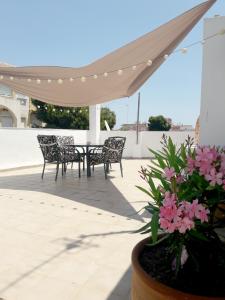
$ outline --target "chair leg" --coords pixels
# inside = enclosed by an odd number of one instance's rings
[[[72,170],[73,167],[73,163],[72,161],[71,168]]]
[[[94,171],[94,165],[93,163],[92,167],[93,173]]]
[[[43,179],[44,175],[45,167],[46,163],[44,162],[42,174],[41,178]]]
[[[120,165],[121,177],[123,177],[123,171],[122,162],[120,160]]]
[[[108,174],[109,172],[109,167],[110,163],[107,163],[106,166],[106,170]]]
[[[104,163],[104,167],[105,179],[107,179],[107,164]]]
[[[57,181],[58,174],[59,168],[59,163],[57,161],[56,172],[55,181]]]
[[[64,164],[62,162],[62,177],[64,174]]]
[[[85,171],[85,160],[83,156],[83,171]]]
[[[80,177],[80,160],[78,163],[79,175],[79,179]]]
[[[65,174],[67,170],[67,166],[65,162],[64,163],[64,172]]]

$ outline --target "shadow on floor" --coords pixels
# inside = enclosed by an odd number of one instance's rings
[[[110,179],[113,175],[114,171],[110,172],[109,178],[105,181],[103,168],[101,167],[96,168],[93,176],[89,178],[86,177],[86,172],[82,172],[82,177],[78,179],[77,170],[68,169],[66,176],[61,177],[61,174],[56,182],[54,180],[55,172],[55,168],[46,169],[44,180],[41,180],[41,169],[35,168],[27,169],[29,174],[13,175],[13,171],[7,176],[2,173],[0,179],[0,189],[22,190],[27,191],[33,191],[50,194],[84,204],[107,211],[111,213],[142,221],[142,217],[138,215],[136,211],[123,195],[112,182]],[[126,183],[124,180],[124,188],[127,188]],[[20,173],[24,172],[20,169]]]
[[[130,294],[131,278],[131,274],[132,270],[130,266],[123,275],[119,282],[118,282],[116,286],[106,300],[120,300],[118,299],[125,300],[130,300]]]

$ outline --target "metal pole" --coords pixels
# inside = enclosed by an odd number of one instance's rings
[[[139,142],[139,121],[140,107],[140,91],[138,94],[138,101],[137,116],[136,131],[136,144],[140,143]]]

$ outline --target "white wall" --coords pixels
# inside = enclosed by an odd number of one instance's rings
[[[43,160],[41,151],[38,144],[37,137],[38,134],[61,135],[73,135],[76,143],[86,143],[87,139],[87,130],[73,130],[35,129],[21,129],[5,128],[0,130],[0,170],[5,169],[26,166],[42,164]]]
[[[90,140],[90,132],[85,130],[36,129],[14,129],[12,128],[8,129],[0,129],[0,170],[12,168],[42,164],[43,160],[40,148],[38,144],[37,137],[38,134],[60,135],[70,135],[74,136],[75,144],[86,144],[86,142]],[[152,148],[156,150],[161,149],[160,141],[163,134],[163,132],[147,132],[149,131],[140,132],[139,144],[136,145],[136,131],[101,131],[100,138],[100,144],[103,144],[105,139],[110,136],[124,136],[127,138],[124,152],[124,157],[143,158],[151,157],[147,148]],[[192,138],[194,136],[194,132],[165,132],[166,135],[171,137],[175,143],[180,144],[185,141],[185,140],[189,134]]]
[[[207,145],[225,145],[225,35],[219,35],[205,42],[203,49],[203,59],[202,82],[201,108],[200,117],[200,143]],[[204,38],[212,35],[218,32],[223,28],[225,29],[225,16],[208,19],[206,19],[204,25]]]

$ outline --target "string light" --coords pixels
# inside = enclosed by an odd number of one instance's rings
[[[68,111],[67,109],[67,113],[70,113],[69,109]]]
[[[60,113],[61,112],[64,110],[60,109]]]
[[[49,109],[47,108],[49,107],[45,106],[45,110]]]
[[[89,74],[87,77],[91,77],[95,79],[99,79],[99,76],[108,77],[109,73],[113,73],[117,72],[118,75],[122,75],[124,71],[125,70],[130,68],[134,72],[137,68],[137,66],[146,64],[147,66],[151,66],[153,63],[153,61],[149,59],[150,60],[140,62],[136,65],[132,65],[124,66],[120,69],[108,70],[110,71],[102,73],[96,74]],[[187,53],[189,48],[193,47],[194,46],[200,44],[204,45],[206,41],[207,40],[211,39],[219,35],[224,35],[225,33],[225,28],[222,28],[221,30],[214,34],[205,38],[205,39],[190,44],[184,48],[178,49],[168,54],[162,56],[160,57],[165,59],[166,61],[169,57],[169,54],[173,54],[179,52],[183,54]],[[77,79],[80,79],[82,83],[86,82],[86,77],[84,76],[78,76],[74,78],[73,78],[51,79],[44,79],[46,78],[39,79],[35,79],[37,84],[41,84],[41,80],[46,81],[50,84],[53,80],[54,81],[58,82],[59,84],[63,84],[64,80],[68,80],[68,81],[72,82]],[[12,81],[15,78],[12,76],[6,75],[7,78]],[[28,81],[26,82],[32,82],[31,78],[27,78],[29,79],[23,78]],[[2,75],[0,75],[0,80],[1,80],[5,77]],[[21,79],[21,77],[16,77],[17,79]]]
[[[40,109],[40,105],[38,105],[37,108]]]
[[[182,54],[186,54],[188,50],[187,48],[182,48],[181,50]]]
[[[51,109],[54,111],[52,112],[55,112],[55,108]]]
[[[169,56],[168,54],[165,54],[164,57],[165,60],[167,60]]]

